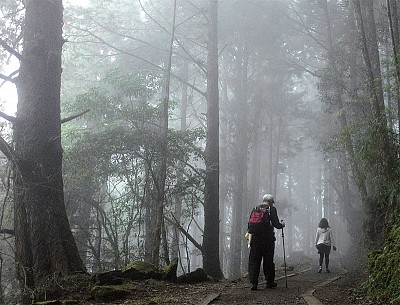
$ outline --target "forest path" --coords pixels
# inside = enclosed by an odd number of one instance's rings
[[[234,304],[247,305],[252,305],[256,304],[265,305],[289,305],[293,304],[308,305],[350,305],[373,304],[360,296],[358,287],[365,275],[361,266],[353,265],[348,269],[340,264],[332,265],[331,269],[331,273],[324,273],[318,274],[314,263],[313,268],[308,268],[302,271],[294,273],[288,272],[287,279],[288,288],[285,287],[285,276],[281,275],[275,279],[279,286],[275,289],[269,289],[265,288],[265,282],[260,282],[258,291],[250,291],[250,283],[238,282],[229,283],[221,290],[219,294],[213,293],[214,299],[205,304],[206,298],[197,304],[202,305],[208,304],[213,305],[230,305]],[[212,297],[211,293],[208,297]]]

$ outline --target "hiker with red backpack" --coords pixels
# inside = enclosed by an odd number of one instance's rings
[[[274,288],[278,285],[275,281],[275,266],[274,262],[275,236],[274,228],[281,229],[285,227],[284,222],[280,223],[277,213],[277,209],[273,206],[274,202],[274,197],[270,194],[265,194],[263,198],[261,205],[256,206],[252,211],[249,218],[247,235],[249,240],[250,249],[248,270],[250,283],[252,283],[251,290],[257,290],[258,282],[260,272],[261,260],[263,263],[263,270],[265,278],[267,282],[266,288]]]

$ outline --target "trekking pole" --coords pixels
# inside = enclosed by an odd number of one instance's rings
[[[285,281],[285,287],[288,288],[287,280],[287,276],[286,261],[285,247],[284,238],[284,230],[283,230],[284,228],[282,227],[282,233],[283,249],[284,265]],[[281,220],[281,223],[283,223],[283,220]]]

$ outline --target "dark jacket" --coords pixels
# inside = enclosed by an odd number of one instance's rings
[[[274,229],[273,230],[274,226],[276,229],[281,229],[284,227],[283,226],[280,222],[277,213],[277,209],[273,206],[268,207],[267,205],[263,204],[260,205],[254,208],[255,209],[259,208],[263,209],[265,208],[269,209],[269,217],[266,219],[268,220],[266,226],[266,233],[273,233]]]

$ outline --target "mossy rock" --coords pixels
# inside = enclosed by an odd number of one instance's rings
[[[75,300],[49,300],[51,301],[34,302],[33,305],[70,305],[79,304],[79,301]]]
[[[177,274],[178,262],[178,258],[174,258],[170,264],[169,265],[165,265],[163,270],[164,272],[164,280],[175,283],[177,280]]]
[[[123,271],[124,272],[128,270],[133,268],[139,271],[144,273],[147,272],[151,272],[158,271],[158,268],[153,264],[143,261],[134,261],[126,266]]]
[[[132,292],[132,288],[128,286],[124,285],[113,286],[109,285],[111,286],[96,286],[92,287],[91,291],[91,295],[96,301],[100,301],[108,302],[127,298]]]
[[[112,271],[94,274],[92,277],[92,282],[93,280],[94,285],[98,286],[107,285],[123,285],[122,272],[121,270],[114,270]]]
[[[194,271],[180,276],[177,278],[177,282],[180,283],[186,283],[191,284],[196,283],[209,281],[210,279],[207,275],[202,268],[199,268]]]
[[[127,279],[134,280],[143,280],[152,278],[154,279],[158,279],[158,280],[163,278],[164,274],[158,270],[158,268],[154,265],[153,264],[141,261],[135,261],[127,266],[122,272],[122,277]]]

